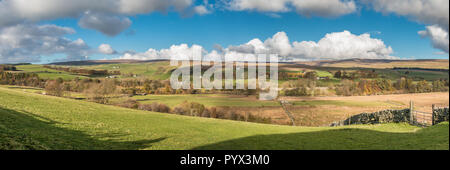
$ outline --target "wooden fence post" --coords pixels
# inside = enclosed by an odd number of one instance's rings
[[[432,115],[432,126],[436,125],[435,124],[435,113],[434,112],[436,107],[434,103],[432,106],[432,113],[431,111]]]
[[[350,114],[349,114],[348,118],[349,116],[348,121],[348,125],[351,125],[351,118],[352,118]]]
[[[412,100],[410,102],[410,124],[414,124],[414,104]]]

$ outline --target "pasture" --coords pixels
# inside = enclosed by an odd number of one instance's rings
[[[116,149],[127,150],[146,150],[167,149],[171,150],[196,149],[228,149],[232,150],[243,149],[264,149],[268,150],[277,149],[298,149],[302,150],[323,149],[339,150],[344,149],[393,149],[397,150],[414,149],[438,149],[449,150],[449,131],[448,122],[429,128],[419,128],[404,124],[363,125],[333,128],[327,127],[295,127],[259,124],[233,121],[180,116],[127,109],[81,101],[40,95],[0,87],[0,149],[19,149],[24,150],[33,149],[46,150],[51,149],[64,150],[68,149],[81,150],[85,149],[104,150]]]
[[[102,69],[112,71],[120,71],[122,74],[121,78],[122,77],[126,78],[127,77],[122,75],[131,74],[137,75],[136,77],[142,78],[146,78],[156,80],[166,80],[170,78],[171,72],[172,70],[176,68],[177,67],[172,67],[168,61],[159,61],[161,62],[135,63],[128,63],[106,64],[97,65],[81,66],[73,66],[88,69]]]
[[[257,99],[256,96],[239,96],[215,94],[201,94],[197,95],[193,94],[194,95],[159,95],[137,96],[132,97],[142,103],[151,103],[156,102],[163,103],[169,106],[173,107],[182,103],[185,101],[192,102],[196,102],[204,105],[210,107],[219,106],[242,107],[255,107],[276,106],[280,106],[278,102],[274,101],[262,101]]]
[[[367,113],[390,109],[403,109],[408,108],[410,100],[414,101],[416,109],[429,112],[433,104],[444,106],[448,106],[449,100],[449,93],[421,93],[419,94],[406,94],[390,95],[368,96],[334,97],[281,97],[281,99],[289,101],[291,105],[288,106],[288,110],[292,113],[296,120],[296,125],[305,126],[326,126],[335,121],[346,119],[348,117],[365,112]],[[131,97],[142,104],[150,104],[154,102],[163,103],[173,108],[174,107],[184,102],[196,102],[204,105],[207,107],[226,107],[241,115],[251,114],[272,119],[273,124],[289,125],[290,121],[281,106],[277,101],[263,101],[257,100],[256,96],[245,96],[218,94],[200,94],[196,95],[159,95],[137,96]],[[122,99],[115,99],[119,103]]]
[[[328,77],[328,80],[318,80],[316,84],[320,87],[326,87],[335,85],[340,83],[341,79],[334,78],[334,72],[338,70],[344,70],[349,73],[361,70],[370,71],[375,70],[378,75],[378,79],[388,79],[394,82],[404,77],[409,78],[417,82],[418,81],[426,80],[430,82],[432,81],[444,79],[448,80],[449,76],[448,71],[412,70],[393,70],[392,67],[364,67],[367,65],[372,65],[378,62],[372,61],[368,61],[364,63],[366,64],[354,65],[349,64],[348,67],[333,67],[336,65],[330,65],[325,62],[321,64],[309,64],[313,66],[301,65],[297,65],[294,63],[279,63],[279,72],[299,73],[312,72],[310,71],[316,72],[317,77]],[[114,63],[104,64],[104,63],[89,65],[65,65],[68,67],[80,68],[94,70],[120,71],[121,75],[117,76],[119,78],[132,78],[139,79],[144,78],[154,80],[167,80],[170,78],[172,71],[177,68],[170,65],[169,61],[157,61],[153,62],[134,62]],[[45,68],[41,65],[20,65],[16,68],[24,72],[37,73],[41,79],[54,79],[61,78],[65,80],[71,80],[77,77],[81,79],[89,77],[86,76],[78,75],[62,71]],[[398,65],[398,67],[405,66],[403,67],[417,65],[417,67],[421,66],[425,63],[426,68],[442,69],[441,65],[434,66],[429,63],[445,63],[444,59],[434,61],[403,61],[403,63],[407,63],[410,65]],[[282,87],[288,84],[288,80],[279,79],[279,86]],[[347,63],[351,61],[340,61],[333,64],[343,63]],[[394,64],[401,61],[393,61],[389,64]],[[362,66],[355,68],[350,66]],[[90,77],[93,78],[103,78],[101,77]],[[355,79],[355,81],[359,81],[359,79]],[[354,63],[355,61],[350,62]]]
[[[20,65],[16,66],[19,72],[34,73],[38,74],[39,77],[43,79],[56,79],[61,78],[64,80],[71,80],[77,78],[77,77],[81,79],[87,78],[86,76],[76,75],[72,74],[68,72],[55,70],[46,68],[42,65]]]

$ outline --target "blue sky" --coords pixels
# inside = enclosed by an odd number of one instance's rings
[[[103,43],[109,44],[115,49],[119,51],[133,50],[137,52],[143,52],[150,48],[159,49],[168,48],[172,45],[186,43],[190,45],[197,44],[208,50],[212,50],[215,44],[225,46],[243,44],[254,38],[265,39],[280,31],[286,32],[291,41],[318,41],[328,33],[347,30],[355,34],[370,33],[372,37],[383,40],[385,44],[392,47],[394,51],[394,55],[403,58],[430,59],[448,59],[448,54],[443,55],[435,54],[440,51],[432,47],[429,39],[418,36],[418,31],[423,30],[425,25],[394,14],[385,15],[371,10],[362,10],[358,13],[335,18],[305,17],[299,15],[294,12],[281,14],[281,18],[276,18],[263,13],[242,11],[237,12],[223,11],[217,11],[213,14],[202,16],[183,17],[174,12],[166,14],[156,13],[145,15],[138,15],[131,18],[133,24],[127,30],[115,37],[111,37],[92,30],[83,29],[78,26],[76,19],[66,19],[49,22],[57,25],[75,28],[77,33],[66,37],[73,39],[82,38],[88,45],[97,46]],[[94,58],[99,59],[116,57],[97,54]]]
[[[351,0],[347,1],[337,0],[318,1],[304,0],[281,0],[269,1],[281,4],[290,10],[279,9],[264,5],[264,0],[259,1],[251,0],[228,0],[227,2],[238,4],[247,1],[246,6],[230,7],[220,7],[210,1],[194,0],[186,0],[192,4],[185,4],[183,12],[166,7],[153,11],[146,10],[139,12],[108,11],[102,8],[92,8],[88,5],[83,7],[84,0],[76,4],[81,8],[69,13],[58,12],[58,8],[37,3],[37,9],[41,4],[43,9],[48,9],[49,12],[26,13],[16,16],[26,16],[14,18],[13,22],[2,22],[0,16],[0,34],[6,35],[11,32],[18,34],[24,30],[16,31],[2,31],[14,26],[35,27],[46,25],[53,25],[57,26],[53,32],[58,32],[67,27],[73,29],[76,33],[64,29],[63,34],[49,36],[63,42],[65,37],[70,39],[63,47],[67,50],[54,49],[50,50],[37,48],[32,45],[23,45],[22,50],[8,49],[13,47],[4,47],[4,51],[0,48],[0,59],[7,61],[29,61],[39,63],[51,62],[55,60],[61,60],[67,55],[79,59],[86,55],[91,59],[112,59],[119,58],[129,51],[135,51],[131,54],[142,54],[150,48],[156,50],[167,49],[174,45],[187,44],[191,46],[195,44],[201,46],[208,51],[215,50],[215,45],[220,45],[225,48],[232,46],[238,47],[254,39],[259,39],[267,47],[265,40],[271,38],[275,39],[275,33],[282,32],[288,35],[279,37],[288,37],[291,44],[287,44],[294,49],[294,42],[312,41],[323,49],[332,48],[342,42],[348,43],[346,47],[340,47],[342,55],[332,56],[333,59],[344,59],[345,51],[356,45],[370,41],[367,48],[354,54],[368,55],[372,51],[376,51],[378,58],[389,57],[424,59],[448,59],[448,33],[448,6],[443,8],[442,12],[432,12],[413,9],[407,11],[398,4],[406,1],[370,1],[374,7],[360,5],[360,0]],[[293,4],[297,2],[309,2],[318,5],[336,2],[340,4],[351,3],[350,12],[342,11],[338,13],[333,13],[333,9],[312,9],[308,6]],[[314,59],[316,55],[328,55],[322,51],[301,46],[295,49],[302,51],[289,53],[301,58]],[[116,27],[115,23],[130,19],[131,23],[126,29],[122,30],[116,35],[107,35],[102,31],[103,27]],[[115,54],[103,54],[99,52],[93,52],[102,44],[107,44],[115,50]],[[100,27],[94,23],[87,27],[79,25],[92,15],[99,18]],[[186,16],[187,11],[198,6],[206,7],[207,13],[193,13]],[[418,32],[425,30],[431,26],[444,30],[442,34],[434,34],[429,30],[420,36]],[[442,0],[433,0],[427,1],[413,0],[433,6],[440,6]],[[48,39],[48,35],[35,35],[38,46],[42,44]],[[325,47],[318,42],[327,34],[333,34],[327,42],[330,47]],[[371,35],[370,39],[363,39],[359,41],[352,40],[366,33]],[[149,3],[149,8],[153,8],[152,3],[164,2],[156,0],[141,0]],[[84,43],[76,45],[66,45],[80,38]],[[309,17],[302,13],[308,10],[313,11],[313,15]],[[346,30],[352,35],[340,35],[332,33],[341,33]],[[29,55],[37,55],[37,58],[27,59]],[[14,0],[0,0],[1,4]],[[443,37],[438,41],[432,38],[437,36]],[[14,59],[5,55],[18,55]],[[184,0],[172,0],[173,4]],[[73,17],[73,13],[79,13],[79,17]],[[4,45],[15,41],[3,41]],[[287,45],[275,41],[275,45]],[[323,16],[324,11],[332,16]],[[28,41],[23,36],[20,41]],[[66,8],[63,2],[60,8]],[[388,51],[390,46],[394,52]],[[311,53],[303,52],[310,49]],[[66,3],[76,3],[71,0]],[[84,52],[73,52],[77,50]],[[31,46],[34,48],[25,49]],[[2,43],[0,38],[0,47]]]

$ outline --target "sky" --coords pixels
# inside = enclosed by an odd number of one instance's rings
[[[337,60],[354,58],[375,59],[448,59],[449,0],[269,0],[114,0],[81,0],[77,1],[65,0],[0,0],[0,63],[9,63],[28,62],[41,64],[62,61],[110,59],[137,59],[141,60],[160,59],[192,54],[192,50],[201,48],[203,56],[213,59],[228,55],[270,53],[278,54],[282,60],[295,61],[328,59]]]

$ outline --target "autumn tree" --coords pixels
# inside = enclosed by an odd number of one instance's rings
[[[117,88],[115,80],[107,79],[106,79],[98,83],[94,83],[96,84],[91,85],[91,87],[86,90],[85,91],[86,96],[91,100],[95,102],[103,104],[106,104],[110,101],[107,99],[117,93]]]
[[[56,80],[48,80],[45,85],[45,90],[48,95],[51,95],[60,97],[64,95],[64,88],[61,82]]]

